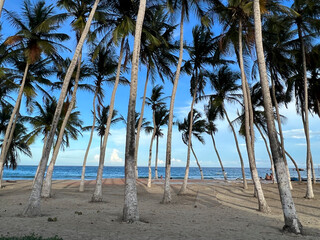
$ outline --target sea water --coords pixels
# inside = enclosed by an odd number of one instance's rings
[[[30,180],[34,178],[36,172],[37,166],[26,166],[20,165],[15,170],[9,169],[4,168],[3,179],[6,180]],[[79,180],[81,177],[82,166],[55,166],[53,174],[53,179],[58,180]],[[103,178],[124,178],[124,167],[122,166],[117,167],[113,166],[105,166],[103,173]],[[223,179],[223,175],[221,169],[216,167],[203,167],[203,174],[205,179]],[[230,168],[226,167],[225,171],[229,180],[233,180],[242,178],[241,168]],[[185,167],[171,167],[171,179],[183,179],[185,172]],[[92,166],[86,166],[86,180],[92,180],[96,179],[98,167]],[[189,173],[189,179],[199,179],[201,178],[199,169],[196,167],[191,167]],[[148,178],[148,167],[138,167],[139,178]],[[259,176],[260,177],[264,178],[267,172],[269,175],[272,171],[268,168],[257,168]],[[159,179],[161,176],[165,177],[165,167],[158,167],[158,173]],[[290,168],[291,177],[296,178],[298,173],[294,169]],[[250,169],[246,168],[245,170],[246,178],[249,179],[251,178]],[[300,171],[302,178],[306,178],[306,171]],[[316,168],[316,175],[318,179],[320,175],[320,170]],[[154,176],[154,168],[152,168],[152,176]]]

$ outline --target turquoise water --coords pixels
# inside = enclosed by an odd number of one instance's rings
[[[27,180],[33,179],[37,168],[37,166],[18,166],[16,170],[4,169],[3,180]],[[58,180],[76,180],[81,178],[82,166],[56,166],[53,175],[53,179]],[[103,178],[124,178],[124,167],[104,167]],[[220,168],[208,167],[203,167],[203,173],[205,179],[224,179]],[[228,179],[233,180],[238,178],[242,178],[241,169],[239,168],[225,168],[227,175]],[[185,172],[185,167],[172,167],[171,172],[171,177],[174,179],[183,179]],[[94,180],[96,177],[98,167],[88,166],[86,169],[86,180]],[[189,178],[191,179],[200,179],[200,173],[198,167],[190,167]],[[148,167],[139,167],[138,169],[140,178],[148,178]],[[260,177],[264,178],[266,174],[272,171],[268,168],[258,168],[258,173]],[[158,167],[158,174],[159,178],[161,175],[165,176],[165,167]],[[291,177],[297,177],[296,170],[290,169]],[[251,178],[250,172],[249,168],[246,168],[246,178]],[[320,177],[320,171],[317,167],[316,172],[317,179]],[[304,179],[306,176],[306,171],[302,171],[301,174]],[[154,177],[154,168],[152,168],[152,173]]]

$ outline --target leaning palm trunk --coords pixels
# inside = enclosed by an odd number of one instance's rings
[[[280,138],[281,148],[283,156],[283,159],[286,166],[287,172],[290,188],[291,190],[292,188],[290,173],[286,157],[284,145],[284,139],[282,130],[282,126],[280,116],[278,103],[276,97],[275,89],[275,85],[273,79],[271,79],[272,91],[272,98],[275,106],[274,106],[276,111],[277,121]]]
[[[151,187],[152,173],[151,167],[152,151],[153,142],[155,137],[156,131],[155,115],[155,111],[153,111],[153,121],[154,127],[152,135],[149,149],[149,153],[148,168],[148,178],[147,187]]]
[[[167,140],[166,151],[166,159],[165,174],[164,193],[162,201],[162,203],[170,203],[171,201],[170,179],[171,175],[171,155],[172,135],[173,117],[174,105],[178,84],[181,68],[183,56],[183,32],[184,10],[184,6],[183,4],[181,10],[180,31],[180,43],[179,58],[176,73],[172,90],[170,105],[169,113],[168,126]]]
[[[136,176],[138,179],[138,164],[137,166],[138,160],[138,152],[140,136],[141,127],[142,125],[144,112],[146,97],[148,83],[150,72],[150,65],[148,65],[147,69],[147,73],[145,82],[143,98],[141,109],[140,116],[137,128],[136,140],[135,147],[135,166]]]
[[[241,77],[243,96],[244,105],[245,121],[245,137],[248,156],[251,171],[252,177],[257,195],[258,199],[259,211],[267,213],[271,211],[265,199],[264,195],[256,167],[255,158],[253,149],[252,138],[254,138],[251,133],[250,130],[250,115],[249,111],[252,111],[252,109],[249,109],[248,102],[248,97],[251,97],[250,96],[247,92],[247,86],[244,68],[242,52],[242,23],[240,19],[239,26],[239,56],[241,73]]]
[[[279,193],[283,211],[285,223],[284,229],[291,232],[298,233],[302,233],[302,226],[297,216],[295,206],[292,197],[285,165],[282,156],[280,145],[278,139],[273,116],[272,103],[270,95],[266,66],[264,56],[262,40],[261,18],[259,0],[254,0],[254,15],[255,31],[256,49],[260,76],[260,80],[261,84],[265,111],[267,119],[267,123],[270,146],[272,154],[276,172],[278,183]]]
[[[112,93],[109,107],[109,111],[107,121],[102,145],[100,148],[100,153],[99,164],[96,181],[95,189],[91,200],[94,202],[101,202],[102,200],[102,180],[104,163],[105,159],[105,155],[108,137],[112,120],[116,93],[119,82],[121,69],[121,65],[123,54],[123,50],[124,42],[125,38],[122,38],[120,49],[120,54],[117,69],[117,73]]]
[[[192,142],[192,135],[193,119],[194,105],[197,93],[198,87],[198,80],[196,80],[195,87],[192,100],[190,114],[189,124],[188,141],[187,160],[186,166],[184,179],[183,183],[179,192],[179,194],[185,194],[187,189],[187,183],[189,175],[190,163],[190,153]]]
[[[158,179],[158,157],[159,141],[159,136],[157,136],[156,139],[156,149],[155,164],[155,179]]]
[[[197,157],[191,144],[191,150],[196,160],[196,162],[198,166],[200,173],[201,176],[201,180],[204,180],[203,171],[201,167]]]
[[[220,164],[221,168],[224,178],[225,181],[227,181],[227,176],[223,166],[222,161],[218,152],[214,138],[212,133],[210,134],[211,136],[214,148]]]
[[[272,180],[275,185],[275,174],[274,165],[271,153],[269,149],[267,141],[264,135],[261,130],[256,123],[255,125],[257,128],[265,144],[266,148],[271,164],[272,175],[274,176]]]
[[[92,124],[90,136],[88,144],[84,158],[82,169],[81,179],[79,188],[79,192],[83,192],[84,190],[85,176],[86,164],[88,155],[91,145],[93,137],[95,127],[96,115],[96,111],[95,102],[97,95],[98,91],[96,89],[95,94],[93,100],[93,124]]]
[[[236,145],[236,147],[239,157],[241,166],[243,181],[243,188],[246,189],[248,188],[247,183],[246,177],[245,174],[244,164],[241,153],[238,142],[237,138],[236,133],[232,124],[224,107],[223,106],[223,110],[230,127],[231,127],[235,141]]]
[[[140,0],[139,9],[137,17],[135,32],[134,45],[132,61],[131,79],[130,90],[130,94],[128,107],[127,126],[126,138],[125,159],[125,187],[123,215],[123,220],[127,222],[131,222],[139,220],[138,204],[136,184],[135,167],[135,113],[137,90],[138,73],[139,63],[140,43],[146,5],[146,0]]]
[[[49,130],[47,141],[43,144],[45,144],[45,148],[40,161],[40,168],[33,187],[26,207],[23,213],[24,216],[37,216],[41,215],[40,200],[41,202],[41,193],[42,187],[45,171],[49,156],[51,147],[53,143],[54,138],[54,134],[56,130],[58,124],[62,109],[63,105],[67,92],[69,83],[73,72],[76,66],[77,61],[86,37],[88,33],[95,11],[100,0],[96,0],[93,6],[91,11],[87,22],[78,44],[76,48],[75,53],[72,59],[69,67],[66,74],[61,90],[60,96],[57,105],[55,113],[53,119],[50,131]]]
[[[291,160],[295,166],[296,171],[297,171],[299,182],[302,182],[300,171],[297,164],[290,154],[286,151],[285,152],[286,154]]]
[[[61,126],[59,134],[54,150],[52,158],[47,169],[46,176],[43,184],[42,191],[42,197],[46,198],[50,198],[51,196],[52,184],[52,176],[57,157],[58,157],[60,147],[62,143],[65,129],[67,125],[69,118],[74,107],[75,106],[77,89],[80,76],[81,64],[81,57],[82,55],[80,51],[78,62],[78,65],[76,75],[74,87],[72,96],[66,113],[64,117],[63,122]]]
[[[18,95],[15,106],[14,107],[8,124],[6,130],[1,150],[0,161],[0,172],[2,171],[3,167],[7,154],[10,145],[12,140],[10,142],[10,134],[14,132],[15,122],[15,118],[17,120],[20,107],[22,97],[26,80],[29,67],[29,63],[27,62],[25,69],[23,78],[20,87]],[[1,180],[0,182],[0,187],[1,185]]]
[[[5,0],[0,0],[0,17],[1,15],[4,3]]]
[[[302,34],[302,32],[300,24],[298,24],[298,33],[301,46],[303,66],[304,89],[304,111],[301,111],[303,116],[303,112],[305,117],[304,120],[304,129],[306,138],[307,148],[307,156],[306,160],[307,172],[307,190],[305,198],[310,199],[314,198],[314,196],[311,178],[311,148],[310,144],[309,127],[309,119],[308,98],[308,87],[307,72],[306,59],[305,46]]]

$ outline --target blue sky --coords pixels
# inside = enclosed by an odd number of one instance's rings
[[[306,145],[302,126],[301,117],[296,114],[295,106],[292,102],[287,108],[281,108],[279,112],[287,118],[283,126],[286,150],[294,157],[300,167],[305,168]],[[219,130],[215,137],[217,145],[219,151],[223,162],[226,167],[240,167],[239,158],[236,149],[232,133],[226,121],[219,120],[216,124]],[[105,163],[106,166],[120,166],[124,164],[125,137],[126,128],[121,122],[111,128],[111,135],[108,139],[108,142]],[[90,132],[84,132],[83,137],[79,137],[78,141],[72,141],[69,148],[59,154],[57,161],[57,165],[82,165],[84,155],[88,142]],[[189,91],[189,76],[182,74],[180,78],[176,100],[174,113],[176,120],[181,120],[186,116],[190,109],[191,98]],[[213,149],[212,142],[208,135],[204,135],[205,141],[205,146],[194,140],[193,145],[201,165],[208,167],[219,167],[217,158]],[[185,166],[187,154],[187,148],[181,140],[181,135],[175,126],[173,130],[172,155],[172,166],[177,166],[181,167]],[[78,92],[77,105],[78,110],[81,111],[81,118],[84,122],[85,127],[92,124],[92,117],[91,112],[93,95],[86,92]],[[314,161],[316,166],[319,166],[320,142],[320,129],[318,117],[310,117],[310,124],[311,146]],[[256,131],[256,161],[258,167],[269,167],[270,163],[264,143]],[[115,107],[122,115],[126,116],[129,91],[129,87],[119,86],[116,98]],[[138,162],[138,166],[147,166],[149,148],[151,135],[147,135],[143,132],[141,135]],[[21,155],[20,165],[37,165],[39,161],[43,143],[39,138],[36,143],[31,146],[33,157],[31,159]],[[99,138],[96,133],[94,138],[88,158],[88,165],[94,166],[98,165],[99,157]],[[145,67],[141,66],[139,74],[137,106],[137,111],[140,112],[142,95],[146,72]],[[160,139],[159,150],[159,165],[164,167],[166,148],[166,130],[164,130],[165,137]],[[1,18],[2,24],[2,32],[5,37],[15,33],[15,29],[7,23],[4,13]],[[189,23],[186,23],[185,30],[185,38],[187,42],[191,42],[191,34],[192,28],[197,22],[192,16]],[[60,31],[69,32],[72,39],[68,41],[65,45],[74,50],[76,42],[73,34],[67,22]],[[7,1],[3,7],[9,10],[19,11],[22,0]],[[236,118],[239,105],[227,105],[227,110],[231,119]],[[248,166],[245,143],[243,138],[239,137],[240,146],[245,162],[246,166]],[[165,82],[164,87],[166,97],[171,95],[172,84],[169,82]],[[105,105],[109,103],[112,88],[106,87]],[[146,106],[145,113],[145,117],[151,122],[151,109]],[[204,103],[198,103],[195,108],[202,112]],[[148,87],[148,96],[150,96],[152,85],[151,82]],[[192,156],[191,161],[191,166],[197,166]],[[213,31],[220,31],[217,25]],[[179,38],[178,30],[175,38]],[[53,94],[59,96],[57,90]],[[155,151],[153,154],[153,163],[154,161]],[[68,55],[72,57],[73,52]],[[288,165],[293,166],[290,161]],[[46,1],[51,3],[56,1]]]

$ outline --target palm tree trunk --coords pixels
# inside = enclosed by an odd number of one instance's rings
[[[168,126],[167,140],[166,151],[166,161],[165,174],[164,193],[162,201],[162,203],[170,203],[171,201],[170,176],[171,178],[171,157],[172,133],[173,119],[174,105],[178,84],[181,68],[183,56],[183,37],[184,9],[184,5],[182,5],[181,10],[180,31],[180,43],[179,58],[176,73],[172,90],[170,105],[169,113]]]
[[[0,0],[0,17],[2,12],[2,11],[5,0]]]
[[[302,226],[297,216],[295,206],[292,197],[285,165],[282,156],[280,146],[278,139],[273,116],[272,103],[270,95],[266,66],[264,57],[262,36],[261,17],[260,9],[259,0],[254,0],[254,13],[255,33],[256,47],[259,69],[264,105],[267,121],[268,132],[271,150],[277,176],[279,192],[285,221],[284,229],[291,232],[297,233],[301,233],[302,229]]]
[[[58,138],[55,145],[53,155],[51,160],[47,169],[46,176],[43,184],[42,191],[42,197],[46,198],[50,198],[51,196],[52,184],[52,176],[57,157],[58,157],[60,147],[63,140],[64,132],[68,122],[70,116],[73,109],[75,105],[76,99],[76,95],[80,76],[81,64],[82,52],[80,52],[79,56],[75,82],[71,99],[66,113],[64,117],[63,122],[61,126]]]
[[[136,184],[135,167],[135,111],[136,103],[139,60],[140,46],[141,36],[145,12],[146,4],[146,0],[140,0],[139,9],[137,17],[135,32],[134,45],[132,61],[131,79],[130,90],[130,94],[128,106],[127,127],[126,139],[125,158],[125,192],[123,214],[123,220],[127,222],[131,222],[139,220],[138,204]]]
[[[86,164],[88,155],[91,145],[93,137],[94,129],[95,129],[96,113],[95,101],[97,96],[98,91],[96,89],[95,94],[93,100],[93,124],[92,124],[90,136],[88,144],[84,158],[82,169],[81,179],[79,188],[79,192],[83,192],[84,190],[85,176]]]
[[[10,133],[13,132],[14,132],[14,125],[15,127],[14,121],[15,117],[17,119],[20,107],[21,101],[23,94],[25,84],[29,67],[29,63],[27,62],[24,72],[24,74],[20,87],[18,95],[15,106],[14,107],[8,124],[6,130],[5,135],[3,139],[3,142],[1,150],[0,161],[0,172],[2,171],[3,167],[3,165],[5,161],[9,147],[11,143],[10,140]],[[1,186],[1,182],[0,184]]]
[[[40,167],[38,175],[36,177],[35,183],[33,187],[26,207],[23,213],[24,216],[37,216],[41,215],[41,211],[40,206],[42,185],[46,167],[48,160],[51,147],[53,143],[54,138],[54,134],[56,130],[61,113],[64,101],[68,88],[69,83],[73,72],[76,66],[77,61],[83,45],[85,41],[87,35],[96,9],[99,2],[99,0],[96,0],[93,6],[91,11],[87,22],[82,35],[78,44],[71,62],[66,74],[57,105],[55,113],[53,119],[51,128],[48,134],[48,139],[45,144],[45,149],[42,155],[40,162]]]
[[[100,149],[100,154],[99,165],[97,175],[95,188],[94,192],[92,196],[92,201],[95,202],[101,202],[102,200],[102,183],[103,169],[104,165],[106,148],[111,124],[111,120],[112,120],[116,93],[119,82],[121,69],[121,65],[123,54],[123,50],[125,38],[123,36],[121,43],[120,50],[120,54],[117,69],[117,73],[112,93],[109,107],[109,111],[107,121],[104,135],[103,139],[103,143]]]
[[[257,124],[255,124],[255,125],[259,132],[265,144],[266,148],[271,164],[271,168],[273,176],[274,176],[272,180],[275,185],[275,174],[274,165],[271,153],[270,152],[267,141],[264,135],[261,130]]]
[[[307,148],[307,156],[306,160],[307,172],[307,190],[305,198],[310,199],[314,198],[314,196],[311,178],[311,148],[310,144],[309,127],[309,119],[308,98],[308,87],[307,72],[306,59],[305,46],[302,34],[302,32],[300,24],[297,24],[298,29],[298,33],[301,46],[303,65],[304,88],[304,116],[305,114],[304,123],[304,129],[306,138]]]
[[[158,179],[158,153],[159,145],[158,147],[159,143],[159,136],[157,136],[156,139],[156,149],[155,164],[155,179]]]
[[[190,155],[192,135],[193,119],[194,105],[197,93],[198,87],[198,80],[196,80],[195,87],[193,95],[193,97],[191,105],[190,116],[189,123],[188,144],[187,157],[187,161],[186,166],[184,179],[183,183],[179,192],[179,194],[185,194],[187,189],[187,183],[189,174],[190,162]],[[197,75],[196,73],[196,77],[198,77]]]
[[[140,117],[137,128],[136,140],[135,147],[135,161],[136,159],[135,166],[136,176],[138,179],[138,168],[137,164],[138,160],[138,152],[140,136],[141,127],[142,125],[144,112],[146,97],[148,83],[150,72],[150,64],[148,64],[147,71],[147,72],[144,89],[143,99],[141,108]]]
[[[285,152],[286,154],[291,160],[295,166],[298,176],[299,182],[302,182],[300,171],[297,164],[290,154],[286,151]]]
[[[278,127],[279,132],[280,136],[281,149],[283,154],[283,159],[286,166],[287,172],[290,188],[291,190],[292,188],[290,173],[286,157],[285,153],[284,140],[282,129],[282,126],[280,116],[278,103],[276,98],[275,87],[274,81],[272,77],[271,79],[272,91],[272,98],[274,102],[275,106],[274,106],[276,111]]]
[[[32,187],[33,187],[38,174],[40,169],[40,162],[39,162],[35,175],[34,179],[33,180]],[[47,139],[47,133],[45,133],[44,139],[43,143],[44,142],[43,148],[42,151],[42,155],[44,152]]]
[[[223,110],[230,127],[231,127],[234,137],[236,145],[236,147],[239,157],[241,165],[242,174],[243,180],[243,188],[246,189],[248,188],[247,183],[247,181],[245,175],[244,163],[242,157],[238,142],[235,130],[234,129],[233,125],[232,125],[227,113],[224,107],[223,106]]]
[[[196,160],[196,162],[198,166],[200,173],[201,176],[201,180],[204,180],[203,171],[201,167],[197,157],[191,144],[191,150]]]
[[[224,178],[225,181],[227,181],[227,176],[223,166],[222,161],[218,152],[217,147],[216,149],[216,144],[212,133],[210,134],[211,136],[214,148],[220,164],[221,168]]]
[[[152,135],[149,149],[149,153],[148,168],[148,178],[147,187],[151,187],[152,174],[151,167],[152,151],[153,142],[155,137],[156,131],[155,114],[155,110],[153,110],[153,121],[154,127]]]
[[[256,167],[255,157],[254,154],[252,141],[253,141],[254,136],[251,135],[250,128],[250,113],[248,112],[253,110],[250,110],[248,104],[248,94],[250,98],[250,96],[247,92],[246,79],[244,69],[243,59],[242,52],[242,23],[240,18],[239,25],[239,56],[241,73],[241,77],[243,96],[244,105],[245,121],[245,137],[248,156],[251,171],[252,177],[257,195],[258,199],[259,211],[267,213],[271,211],[265,199],[264,195],[258,174]]]

